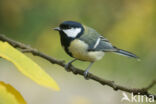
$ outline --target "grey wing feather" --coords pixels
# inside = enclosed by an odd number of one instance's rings
[[[80,38],[80,40],[82,40],[89,45],[88,50],[93,51],[106,51],[104,52],[112,51],[116,51],[116,48],[112,46],[112,44],[105,38],[98,33],[93,29],[89,27],[86,28],[88,29],[84,31],[86,31]],[[96,45],[97,41],[100,37],[100,40],[96,47],[93,47]]]
[[[98,46],[97,44],[97,48],[96,46],[95,50],[107,52],[113,52],[118,50],[113,46],[112,45],[110,42],[108,42],[101,40],[99,44]]]

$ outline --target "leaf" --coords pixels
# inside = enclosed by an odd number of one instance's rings
[[[10,85],[8,84],[3,83],[5,82],[0,81],[0,104],[26,104],[26,102],[19,92],[14,88]]]
[[[57,84],[45,71],[41,69],[39,65],[38,65],[29,58],[19,51],[6,42],[4,42],[0,41],[0,57],[1,57],[11,62],[16,66],[18,70],[26,76],[40,85],[51,88],[57,91],[59,91],[59,88]]]

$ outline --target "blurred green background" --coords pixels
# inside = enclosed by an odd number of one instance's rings
[[[90,71],[96,75],[106,79],[113,80],[119,84],[129,87],[135,87],[142,88],[149,84],[152,80],[156,79],[156,9],[156,0],[0,0],[0,32],[13,39],[30,45],[47,54],[58,59],[62,59],[68,61],[72,59],[65,53],[61,47],[58,33],[51,29],[55,27],[65,20],[70,20],[77,21],[94,28],[111,42],[119,48],[127,50],[136,54],[141,58],[141,61],[109,53],[100,61],[96,62],[93,66]],[[68,73],[62,68],[56,65],[53,65],[41,58],[32,56],[31,54],[26,54],[34,60],[52,76],[57,81],[61,88],[61,92],[53,92],[36,84],[18,72],[14,66],[7,61],[0,59],[0,80],[7,82],[11,84],[22,93],[28,104],[121,104],[121,100],[122,96],[121,91],[113,91],[111,87],[101,85],[93,81],[86,81],[80,76],[76,76],[70,73]],[[80,68],[85,69],[89,63],[80,61],[73,64]],[[149,91],[156,94],[156,86]],[[130,103],[124,102],[124,104],[128,104]]]

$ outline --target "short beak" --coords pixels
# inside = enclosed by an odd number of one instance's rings
[[[53,28],[53,30],[60,31],[61,30],[60,27],[55,27],[57,28]]]

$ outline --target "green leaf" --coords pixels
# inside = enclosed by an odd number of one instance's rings
[[[16,66],[18,70],[26,76],[40,85],[51,88],[57,91],[59,91],[59,88],[56,82],[43,70],[42,70],[40,66],[33,61],[28,57],[16,49],[6,42],[4,42],[0,41],[0,57],[1,57],[11,62]]]

